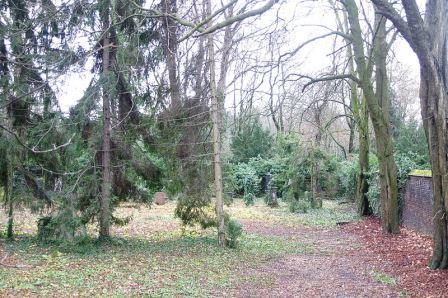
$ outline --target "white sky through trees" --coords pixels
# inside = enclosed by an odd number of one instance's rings
[[[261,28],[265,28],[263,32],[270,32],[276,26],[281,29],[276,34],[281,40],[279,53],[290,51],[304,42],[314,37],[330,32],[330,29],[335,30],[336,26],[335,18],[328,1],[286,0],[275,5],[272,9],[260,16],[246,20],[242,29],[245,33]],[[316,41],[306,46],[295,55],[288,63],[288,68],[297,73],[309,75],[314,75],[331,66],[334,38],[330,36]],[[70,107],[74,106],[83,95],[92,77],[90,70],[93,64],[91,56],[82,71],[74,71],[60,77],[56,83],[60,86],[58,91],[60,107],[66,113]],[[399,36],[393,46],[390,54],[399,63],[410,70],[412,76],[418,81],[419,72],[417,58],[405,41]],[[264,46],[252,41],[250,37],[239,44],[238,52],[242,52],[253,47]],[[261,59],[269,60],[270,56],[266,48],[259,48],[256,55]],[[235,57],[229,72],[228,82],[231,82],[236,70],[233,66],[238,57]],[[361,0],[366,9],[371,9],[371,1]],[[84,36],[78,40],[80,45],[88,47]],[[221,6],[221,1],[214,1],[216,9]],[[263,94],[257,98],[263,102]],[[418,5],[423,5],[424,0],[420,0]],[[275,54],[274,59],[278,59],[278,53]],[[265,83],[259,88],[266,88]],[[150,5],[152,1],[144,6]]]

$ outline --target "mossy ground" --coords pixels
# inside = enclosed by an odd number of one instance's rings
[[[203,296],[220,295],[241,287],[256,287],[260,285],[266,287],[275,282],[269,274],[258,273],[258,269],[272,261],[289,255],[314,254],[318,253],[319,247],[301,237],[274,235],[268,235],[246,231],[240,240],[237,249],[225,249],[217,247],[214,229],[205,231],[194,228],[183,229],[178,220],[173,217],[174,203],[169,203],[165,205],[152,207],[124,205],[117,209],[116,215],[132,217],[131,222],[127,226],[113,228],[113,238],[109,244],[99,244],[94,239],[95,227],[89,227],[90,238],[81,239],[75,244],[39,244],[35,238],[35,217],[24,211],[19,212],[16,221],[17,236],[15,241],[0,240],[0,256],[8,255],[7,262],[26,267],[16,268],[0,267],[0,296],[26,296],[30,295],[45,296],[73,295],[88,296],[94,295],[108,296],[150,295],[155,296]],[[267,207],[261,202],[257,202],[255,206],[247,207],[237,199],[227,210],[234,219],[243,223],[258,222],[281,229],[291,227],[334,228],[337,221],[350,221],[356,218],[353,212],[332,201],[325,201],[323,209],[297,215],[289,213],[286,203],[275,209]],[[4,225],[6,218],[1,214],[0,220]]]

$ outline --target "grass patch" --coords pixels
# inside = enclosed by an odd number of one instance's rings
[[[168,232],[150,236],[145,239],[123,238],[114,238],[109,245],[101,245],[93,240],[83,242],[77,245],[59,245],[41,246],[31,238],[22,238],[15,242],[5,243],[4,247],[16,261],[33,266],[28,270],[0,268],[0,296],[3,290],[8,290],[7,294],[28,294],[33,293],[59,295],[88,295],[100,293],[102,295],[120,295],[152,293],[153,295],[182,296],[208,296],[222,289],[231,288],[239,283],[248,281],[247,277],[239,271],[243,268],[255,268],[272,259],[288,253],[304,253],[313,251],[313,247],[299,242],[287,241],[280,237],[266,237],[248,234],[243,235],[240,246],[234,250],[218,248],[214,235],[205,233],[194,236],[188,236],[177,233]],[[261,275],[256,278],[252,276],[249,281],[255,283],[261,283],[265,276]]]
[[[390,285],[396,285],[397,283],[396,279],[393,277],[386,274],[385,273],[373,270],[369,272],[370,276],[376,281],[383,284]]]
[[[144,206],[136,208],[124,206],[116,211],[121,217],[132,216],[132,221],[126,226],[113,228],[113,238],[109,244],[101,244],[91,237],[82,238],[73,244],[55,243],[46,246],[38,243],[34,237],[35,231],[35,217],[26,212],[17,215],[17,240],[12,242],[0,240],[0,258],[5,252],[9,254],[8,262],[15,264],[25,264],[33,267],[25,269],[0,267],[0,296],[74,296],[137,296],[141,295],[164,296],[190,296],[201,297],[227,294],[240,285],[268,286],[276,281],[272,277],[257,269],[283,256],[290,254],[308,254],[317,252],[318,248],[298,237],[268,236],[243,233],[237,249],[225,249],[217,247],[215,230],[182,229],[178,220],[173,217],[174,204],[170,202],[166,205],[149,208]],[[277,225],[290,226],[304,225],[314,227],[334,227],[337,221],[346,220],[354,217],[348,212],[337,210],[338,205],[333,202],[325,202],[323,209],[299,215],[289,213],[286,203],[277,208],[271,208],[258,201],[253,207],[247,207],[239,199],[231,207],[226,208],[235,220],[258,220]],[[96,227],[89,227],[89,235],[95,235]],[[6,218],[0,215],[0,223]]]
[[[233,218],[248,220],[255,220],[284,225],[289,227],[300,226],[323,228],[333,228],[337,227],[337,222],[350,222],[359,219],[359,217],[354,210],[352,210],[351,205],[347,206],[342,206],[336,201],[324,200],[322,209],[311,209],[306,213],[295,214],[290,212],[288,204],[284,202],[280,202],[280,206],[277,208],[271,208],[265,205],[261,200],[257,200],[254,206],[248,207],[237,201],[234,204],[228,211]]]

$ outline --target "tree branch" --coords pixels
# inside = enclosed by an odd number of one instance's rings
[[[312,79],[307,83],[306,83],[302,89],[302,92],[304,92],[307,87],[315,83],[320,82],[327,81],[344,79],[348,79],[352,80],[358,84],[360,84],[361,83],[359,79],[353,75],[351,74],[340,74],[342,75],[327,76],[319,78]]]

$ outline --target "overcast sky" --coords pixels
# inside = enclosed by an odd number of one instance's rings
[[[288,23],[288,31],[284,34],[285,42],[285,50],[292,49],[307,40],[311,38],[328,32],[328,29],[323,27],[335,28],[334,16],[328,9],[327,1],[317,1],[304,2],[296,0],[287,0],[281,6],[277,5],[257,20],[256,26],[270,25],[278,16]],[[313,43],[304,48],[295,58],[299,69],[298,71],[302,73],[315,73],[332,64],[329,55],[332,51],[333,38],[327,38]],[[85,73],[68,73],[58,79],[58,85],[63,87],[58,90],[61,108],[65,112],[81,98],[91,79],[90,67],[91,61],[87,65]],[[413,76],[417,78],[419,74],[417,58],[405,41],[400,36],[395,43],[392,55],[401,63],[410,67]],[[425,0],[420,0],[418,4],[422,4]]]

